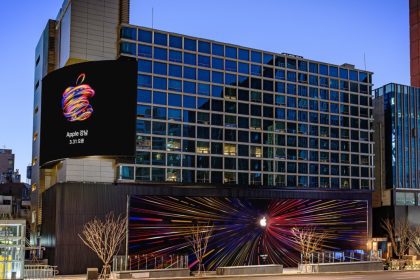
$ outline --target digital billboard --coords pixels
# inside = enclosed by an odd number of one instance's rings
[[[129,217],[129,254],[136,256],[162,256],[189,255],[189,264],[192,269],[197,263],[187,238],[192,234],[192,226],[197,224],[210,225],[212,229],[206,255],[203,259],[206,269],[213,270],[220,266],[230,266],[255,265],[263,263],[272,264],[282,264],[286,266],[296,266],[300,260],[299,245],[292,235],[292,229],[298,229],[303,230],[311,228],[318,232],[323,232],[327,234],[323,244],[323,251],[353,250],[366,249],[368,230],[366,201],[293,199],[261,199],[214,197],[181,197],[159,196],[132,196],[130,200]]]
[[[98,155],[104,156],[133,156],[135,152],[135,128],[137,67],[136,60],[124,59],[109,61],[100,61],[81,63],[68,66],[49,73],[42,81],[41,116],[40,159],[40,165],[63,158]]]

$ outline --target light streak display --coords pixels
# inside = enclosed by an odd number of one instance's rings
[[[220,266],[268,264],[282,264],[286,266],[295,266],[300,259],[299,246],[292,236],[291,232],[292,228],[315,227],[317,231],[327,232],[328,236],[324,243],[323,250],[338,250],[365,249],[367,241],[367,201],[333,200],[284,199],[256,199],[213,197],[180,197],[158,196],[134,196],[130,198],[129,223],[129,255],[151,254],[161,256],[188,254],[191,268],[197,263],[187,239],[191,232],[191,225],[198,223],[213,225],[213,230],[204,259],[205,269],[212,270]]]
[[[93,108],[90,104],[88,99],[95,95],[95,91],[87,84],[82,84],[85,78],[85,74],[80,74],[77,79],[75,87],[69,87],[64,91],[62,99],[62,105],[63,113],[67,120],[71,122],[79,121],[83,121],[87,119],[91,116],[93,112]]]

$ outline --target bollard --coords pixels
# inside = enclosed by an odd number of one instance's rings
[[[89,280],[99,279],[98,278],[98,268],[87,268],[87,275],[86,279]]]

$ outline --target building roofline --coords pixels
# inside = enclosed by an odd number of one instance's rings
[[[324,64],[341,68],[345,68],[351,70],[356,70],[371,74],[374,74],[374,72],[357,68],[351,69],[344,66],[345,64],[350,65],[346,62],[340,65],[336,64],[330,63],[309,59],[299,55],[291,54],[283,52],[284,53],[278,53],[250,47],[224,42],[218,41],[211,39],[198,37],[174,32],[157,29],[139,25],[130,24],[122,23],[121,26],[145,29],[151,31],[155,31],[167,33],[179,36],[182,36],[194,39],[202,40],[220,44],[228,45],[233,47],[242,48],[258,51],[266,53],[269,53],[273,55],[280,55],[285,57],[289,57],[293,58],[307,60],[305,61]]]

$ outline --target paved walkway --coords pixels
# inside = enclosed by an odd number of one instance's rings
[[[390,271],[368,272],[359,272],[337,273],[302,274],[296,274],[297,270],[290,269],[286,269],[282,275],[252,275],[230,276],[218,276],[209,274],[203,277],[187,277],[155,278],[160,280],[189,279],[212,279],[235,280],[241,279],[260,280],[367,280],[365,279],[374,280],[420,280],[420,271]],[[65,280],[86,280],[86,275],[67,275],[63,276],[57,276],[56,279]],[[152,278],[144,278],[148,280]]]

